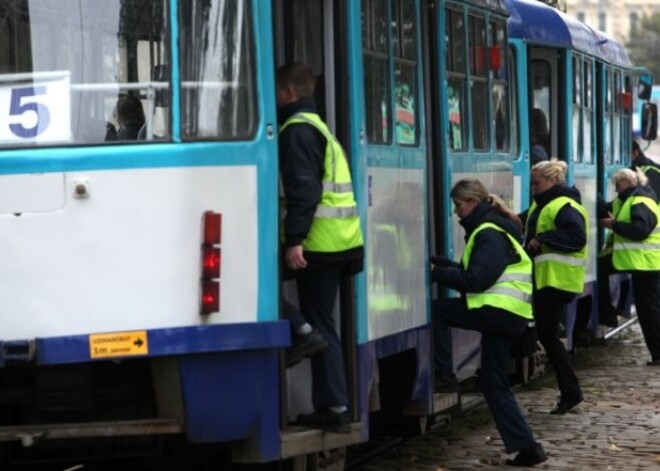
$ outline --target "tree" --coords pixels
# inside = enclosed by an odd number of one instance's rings
[[[633,64],[647,67],[652,73],[656,79],[656,82],[660,80],[660,14],[657,13],[651,16],[644,16],[641,21],[639,27],[631,31],[630,40],[627,46],[630,58]]]

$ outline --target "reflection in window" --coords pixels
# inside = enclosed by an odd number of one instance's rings
[[[450,148],[455,150],[465,148],[465,126],[464,121],[465,111],[463,95],[464,96],[462,85],[463,81],[459,79],[450,79],[448,81],[448,102],[447,106],[449,118],[449,142]]]
[[[530,112],[530,142],[532,145],[532,161],[534,161],[534,146],[540,146],[539,151],[539,155],[545,154],[545,158],[552,157],[551,138],[553,131],[551,125],[552,121],[551,108],[551,68],[549,63],[543,60],[534,60],[532,63],[532,82],[533,106]]]
[[[584,80],[584,100],[583,104],[584,108],[583,120],[583,162],[588,163],[593,163],[593,142],[592,131],[593,111],[592,100],[593,94],[592,89],[593,85],[592,78],[592,63],[589,61],[585,61],[584,66],[584,72],[583,76]]]
[[[471,115],[473,127],[472,128],[474,150],[486,150],[490,148],[489,135],[489,122],[487,73],[489,62],[486,45],[486,24],[483,18],[471,16],[469,16],[470,64],[470,69],[472,73],[471,84]]]
[[[463,12],[447,9],[446,14],[447,50],[448,86],[447,91],[448,137],[449,147],[453,150],[467,149],[467,144],[466,79],[466,68],[465,25]]]
[[[414,145],[418,142],[416,113],[417,79],[416,45],[417,39],[414,2],[410,0],[401,0],[395,3],[395,21],[393,21],[393,32],[395,56],[394,60],[395,70],[395,85],[394,89],[395,101],[395,117],[397,142],[406,145]]]
[[[514,91],[510,93],[511,99],[511,111],[510,124],[506,125],[510,129],[511,135],[510,141],[511,153],[514,156],[519,154],[519,123],[518,108],[517,93],[515,93],[517,86],[516,74],[512,72],[510,75],[509,84],[509,90]],[[509,66],[511,71],[517,70],[516,61],[516,57],[513,48],[509,48]]]
[[[496,149],[504,151],[508,149],[509,145],[507,132],[509,124],[507,87],[507,46],[505,30],[505,25],[502,23],[492,23],[491,26],[494,47],[489,48],[490,52],[490,67],[493,74],[492,107],[494,119],[495,131],[495,141]]]
[[[572,128],[573,137],[572,144],[573,162],[582,162],[582,154],[583,138],[581,117],[582,111],[582,58],[577,55],[573,59],[573,105]]]
[[[169,94],[169,76],[167,69],[168,24],[165,0],[108,0],[101,2],[94,0],[61,0],[55,3],[49,0],[3,0],[0,4],[0,88],[24,105],[9,110],[0,120],[11,124],[0,131],[0,146],[86,144],[123,140],[165,138],[170,134],[166,119],[156,124],[155,117],[157,108],[167,106]],[[118,122],[117,105],[124,97],[136,111],[122,123]]]
[[[258,118],[257,95],[254,79],[256,75],[250,1],[240,0],[229,2],[218,0],[179,0],[180,27],[181,67],[182,88],[181,93],[181,121],[183,137],[189,139],[246,139],[255,133]]]
[[[388,142],[391,135],[390,126],[390,83],[389,79],[390,73],[388,58],[388,46],[389,42],[387,9],[388,3],[381,0],[364,0],[362,6],[363,54],[364,68],[366,121],[368,142],[376,144],[384,144]]]

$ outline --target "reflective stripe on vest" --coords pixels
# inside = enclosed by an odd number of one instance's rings
[[[554,251],[545,245],[541,243],[541,255],[534,257],[534,276],[537,289],[552,287],[563,291],[582,294],[586,272],[588,252],[588,243],[580,251],[567,253]],[[574,200],[565,196],[561,196],[551,201],[541,209],[537,221],[535,234],[540,234],[556,229],[555,220],[559,212],[566,204],[570,204],[574,209],[578,211],[584,220],[587,239],[589,234],[589,225],[587,212],[585,208]],[[530,213],[536,209],[535,201],[530,208]]]
[[[314,113],[302,112],[291,116],[281,127],[280,132],[284,130],[288,125],[303,123],[311,125],[323,135],[327,142],[324,159],[324,172],[322,180],[323,189],[320,203],[317,206],[312,224],[303,244],[305,250],[317,252],[339,252],[362,246],[363,240],[349,167],[342,147],[318,115]]]
[[[484,229],[491,228],[503,233],[509,240],[520,258],[519,262],[508,265],[493,285],[485,291],[478,293],[466,293],[466,298],[468,310],[482,307],[487,305],[508,311],[527,319],[533,319],[532,310],[532,263],[520,243],[507,232],[495,224],[491,223],[483,223],[470,235],[461,260],[464,270],[468,268],[476,235]]]
[[[631,219],[632,207],[637,204],[645,204],[656,216],[656,226],[646,239],[642,241],[634,241],[617,234],[613,233],[612,259],[613,265],[617,270],[626,271],[632,270],[643,271],[653,271],[660,270],[660,232],[658,224],[660,220],[660,210],[657,204],[653,199],[646,196],[638,196],[633,194],[623,203],[617,198],[613,203],[614,216],[616,221],[629,223]]]

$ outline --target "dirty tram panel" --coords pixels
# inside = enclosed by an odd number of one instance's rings
[[[477,177],[518,212],[529,206],[529,116],[534,96],[551,116],[550,151],[567,162],[592,212],[598,191],[613,192],[606,184],[613,171],[629,164],[624,150],[630,143],[631,112],[626,106],[606,108],[608,95],[631,101],[635,72],[621,46],[592,32],[578,35],[573,21],[553,8],[520,0],[234,0],[60,0],[3,0],[0,8],[0,296],[0,469],[63,469],[83,463],[143,459],[161,470],[187,470],[269,463],[301,469],[343,468],[348,451],[376,441],[381,426],[423,430],[438,417],[462,410],[459,392],[443,390],[435,372],[431,297],[458,295],[432,288],[428,269],[431,253],[458,260],[464,247],[461,226],[452,211],[451,186],[463,177]],[[298,414],[312,412],[310,361],[286,369],[284,352],[292,343],[289,321],[283,319],[279,301],[295,290],[280,277],[279,139],[275,85],[275,69],[288,62],[305,62],[314,70],[316,109],[347,155],[364,242],[364,271],[342,281],[334,315],[346,369],[350,422],[347,433],[332,433],[295,424]],[[604,236],[594,226],[589,273],[592,279],[566,319],[569,348],[577,337],[603,339],[611,329],[598,323],[595,247]],[[456,329],[450,337],[454,371],[459,382],[471,381],[479,365],[479,337]],[[512,362],[512,377],[524,381],[541,370],[537,355]],[[630,315],[629,281],[624,275],[611,283],[622,314]],[[589,103],[572,95],[579,88],[566,80],[579,62],[580,87],[590,86]],[[553,56],[543,78],[527,72],[528,64]],[[571,140],[589,128],[590,141],[574,147]]]

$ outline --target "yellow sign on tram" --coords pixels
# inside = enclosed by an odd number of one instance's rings
[[[148,353],[147,331],[132,331],[130,332],[119,332],[103,334],[94,334],[89,336],[90,358],[103,358],[123,356],[127,356],[144,355]]]

